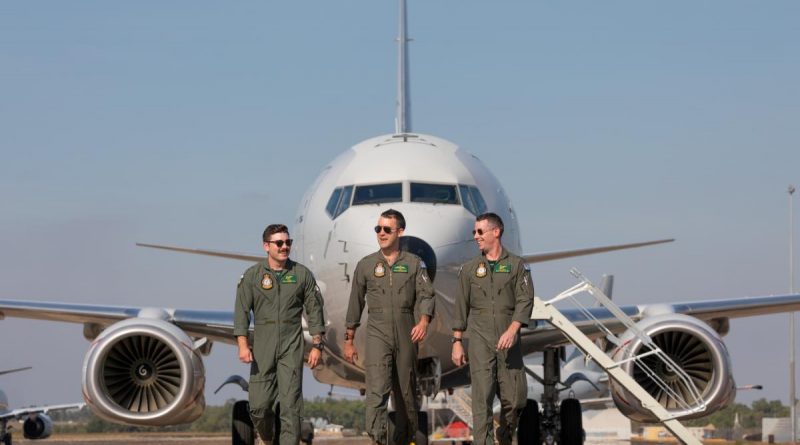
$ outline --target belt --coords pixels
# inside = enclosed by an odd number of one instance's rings
[[[470,314],[481,315],[493,315],[500,314],[509,315],[513,315],[513,311],[499,310],[496,311],[492,309],[470,309]]]
[[[367,313],[377,313],[392,312],[392,309],[384,308],[369,308]],[[409,308],[400,308],[396,311],[402,313],[413,313],[413,309]]]

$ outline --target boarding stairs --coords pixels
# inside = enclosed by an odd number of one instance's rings
[[[640,401],[681,443],[688,445],[701,445],[701,441],[692,434],[628,374],[622,369],[622,365],[631,362],[648,376],[680,406],[696,412],[704,411],[706,407],[700,394],[689,376],[643,332],[636,325],[625,313],[576,269],[572,269],[571,273],[578,279],[579,283],[548,301],[535,297],[531,319],[545,321],[561,331],[571,342],[606,371],[608,375]],[[625,344],[592,314],[588,306],[579,301],[576,296],[585,292],[593,297],[597,303],[607,310],[643,343],[638,355],[622,354],[623,360],[616,361],[610,357],[553,305],[558,302],[569,301],[580,310],[587,320],[591,320],[607,339],[619,348],[626,348]],[[658,357],[667,368],[675,372],[691,392],[688,397],[678,394],[665,382],[642,359],[649,356]]]
[[[472,431],[473,427],[473,420],[471,404],[471,396],[467,394],[464,388],[457,388],[448,399],[448,408],[468,426]]]

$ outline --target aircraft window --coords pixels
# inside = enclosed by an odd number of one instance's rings
[[[448,204],[458,204],[455,185],[435,184],[411,183],[410,188],[411,196],[410,198],[411,202],[439,203]]]
[[[342,196],[337,209],[336,216],[340,215],[342,213],[349,208],[353,189],[353,185],[347,186],[343,188]]]
[[[487,208],[486,204],[479,190],[473,186],[459,185],[459,190],[461,194],[462,204],[465,208],[476,216],[486,212]]]
[[[344,187],[339,187],[334,190],[326,206],[326,212],[334,219],[344,212],[350,205],[350,200],[352,196],[352,192],[353,186],[348,186]]]
[[[334,190],[326,206],[326,211],[331,217],[335,218],[336,212],[337,207],[339,203],[339,198],[341,197],[342,187],[334,189]]]
[[[398,202],[402,201],[402,183],[394,183],[392,184],[381,184],[356,186],[355,190],[355,194],[352,205],[375,204],[393,202]]]
[[[477,214],[485,213],[488,209],[486,204],[478,188],[473,186],[469,186],[471,195],[476,205],[477,210]]]

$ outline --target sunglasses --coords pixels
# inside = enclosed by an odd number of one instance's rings
[[[375,233],[378,234],[383,230],[385,234],[389,234],[398,229],[393,229],[392,227],[386,226],[382,226],[376,225],[374,228]]]
[[[266,241],[266,243],[274,243],[279,249],[283,247],[285,243],[287,247],[291,247],[293,243],[293,239],[288,239],[286,240]]]
[[[482,236],[484,233],[484,231],[480,228],[476,230],[472,230],[473,237],[476,233],[480,236]],[[494,228],[490,228],[489,231],[496,229]]]

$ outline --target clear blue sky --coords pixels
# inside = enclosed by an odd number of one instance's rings
[[[0,297],[5,298],[229,310],[244,263],[139,249],[136,240],[258,253],[260,233],[268,222],[290,220],[304,190],[329,160],[358,141],[394,130],[396,3],[391,0],[292,2],[214,2],[193,0],[168,2],[45,1],[0,3]],[[573,2],[409,0],[414,130],[450,139],[478,156],[500,177],[518,212],[526,252],[675,237],[676,244],[536,266],[537,293],[547,297],[572,284],[568,269],[575,265],[591,277],[616,273],[615,298],[622,303],[677,301],[781,293],[788,291],[788,183],[800,184],[800,3],[793,1]],[[35,366],[31,372],[0,377],[13,405],[80,400],[80,368],[87,344],[78,325],[1,320],[4,367]],[[788,401],[788,315],[734,321],[728,340],[739,384],[762,383],[764,392],[739,394],[739,402],[763,396]],[[206,362],[210,404],[239,395],[232,387],[215,396],[209,393],[231,373],[247,374],[230,346],[218,345]],[[309,396],[323,391],[306,379]]]

